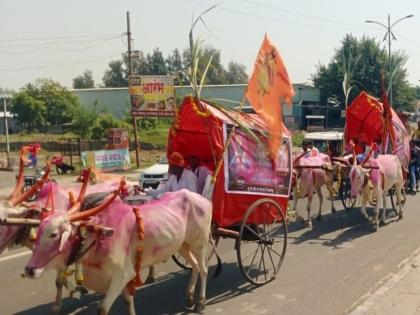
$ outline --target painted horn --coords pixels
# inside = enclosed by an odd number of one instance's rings
[[[369,160],[372,155],[375,149],[376,151],[377,147],[377,146],[374,142],[371,146],[371,148],[364,160],[362,161],[361,166],[363,167],[365,163]]]
[[[115,199],[119,194],[119,190],[115,190],[114,192],[113,190],[111,197],[105,200],[102,204],[98,206],[82,212],[74,213],[70,214],[69,221],[72,222],[83,220],[85,220],[92,216],[93,216],[99,213],[109,206]]]
[[[5,219],[0,219],[0,225],[20,225],[39,226],[41,222],[42,221],[35,219],[17,218],[3,218]]]
[[[71,207],[68,211],[69,215],[75,213],[79,211],[81,207],[81,205],[85,197],[86,192],[89,181],[91,170],[91,168],[87,168],[89,169],[84,170],[82,176],[83,174],[83,181],[79,194],[78,198],[74,203],[74,197],[70,196],[70,192],[69,194]]]
[[[31,189],[22,194],[18,197],[13,199],[10,201],[12,206],[15,206],[26,200],[37,192],[45,183],[48,179],[51,171],[51,166],[50,162],[47,162],[47,165],[45,173],[42,178],[31,187]]]
[[[23,154],[21,150],[20,153],[19,171],[18,175],[16,185],[13,191],[7,199],[9,201],[14,199],[17,198],[18,194],[20,194],[24,185],[24,165]]]

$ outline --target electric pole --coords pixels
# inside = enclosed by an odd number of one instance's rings
[[[130,15],[128,10],[126,14],[127,18],[127,37],[128,49],[127,53],[128,59],[128,81],[130,85],[130,77],[132,74],[132,68],[131,59],[132,55],[131,46],[131,36],[130,19]],[[135,143],[136,159],[136,165],[138,169],[140,167],[139,158],[139,144],[138,140],[137,123],[137,118],[133,116],[132,117],[132,122],[134,130]],[[131,105],[131,101],[130,99],[130,103]]]

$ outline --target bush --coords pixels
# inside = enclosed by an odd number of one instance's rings
[[[106,136],[106,130],[110,128],[124,128],[130,130],[130,124],[122,120],[120,120],[115,117],[110,113],[102,113],[98,115],[96,122],[92,129],[92,138],[98,140],[100,140]]]

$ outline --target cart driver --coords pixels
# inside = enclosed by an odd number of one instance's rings
[[[209,169],[205,166],[204,165],[200,165],[200,161],[198,157],[194,156],[189,157],[189,162],[191,170],[196,176],[197,178],[197,193],[202,194],[206,181],[207,177],[210,173]]]
[[[145,192],[147,195],[151,196],[156,199],[159,199],[161,195],[167,192],[172,192],[180,190],[185,189],[189,190],[193,192],[197,192],[197,178],[195,174],[191,171],[186,168],[184,157],[178,152],[173,152],[169,158],[168,163],[169,161],[170,172],[168,180],[165,184],[161,185],[156,189],[146,189]]]

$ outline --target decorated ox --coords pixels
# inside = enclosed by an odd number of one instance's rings
[[[401,191],[404,183],[403,176],[402,167],[398,157],[394,155],[380,155],[376,158],[371,158],[371,154],[377,149],[375,143],[368,155],[360,165],[356,164],[355,154],[353,152],[353,164],[349,174],[351,186],[351,197],[355,199],[360,192],[362,195],[362,203],[361,212],[367,219],[369,218],[366,212],[366,205],[368,201],[376,198],[376,202],[373,217],[373,225],[375,232],[379,226],[378,216],[379,218],[379,205],[382,200],[383,206],[383,210],[381,219],[381,223],[385,223],[385,212],[387,207],[386,202],[386,192],[390,189],[395,186],[397,195],[397,203],[399,210],[399,218],[402,219],[403,215],[401,201]]]
[[[312,201],[314,192],[317,193],[319,200],[319,208],[317,218],[317,220],[321,220],[322,203],[323,203],[322,187],[325,185],[331,195],[334,195],[333,189],[334,175],[335,171],[338,169],[336,165],[332,163],[327,155],[320,153],[306,157],[304,152],[303,154],[296,158],[294,162],[294,168],[296,171],[296,180],[293,186],[293,211],[296,211],[298,199],[308,197],[307,210],[308,217],[306,221],[306,226],[310,228],[312,227],[312,223],[310,214]],[[332,213],[336,212],[333,202],[333,198],[331,198],[331,209]]]
[[[105,297],[99,309],[99,314],[107,314],[117,296],[121,293],[128,305],[130,314],[135,315],[133,301],[134,287],[140,285],[139,270],[164,261],[179,251],[193,268],[192,276],[187,291],[187,304],[192,307],[194,303],[194,294],[196,282],[199,274],[201,278],[201,287],[199,300],[195,305],[195,311],[202,311],[205,305],[205,293],[207,274],[207,252],[212,214],[212,205],[208,200],[197,194],[184,190],[164,194],[161,199],[143,205],[139,208],[129,206],[121,201],[118,196],[123,186],[121,183],[120,189],[114,191],[98,206],[83,212],[63,213],[55,213],[43,219],[40,223],[38,236],[32,256],[25,269],[26,276],[33,278],[39,277],[45,268],[52,267],[65,270],[70,259],[83,263],[84,284],[94,291],[104,293]],[[80,207],[76,205],[72,209]]]

